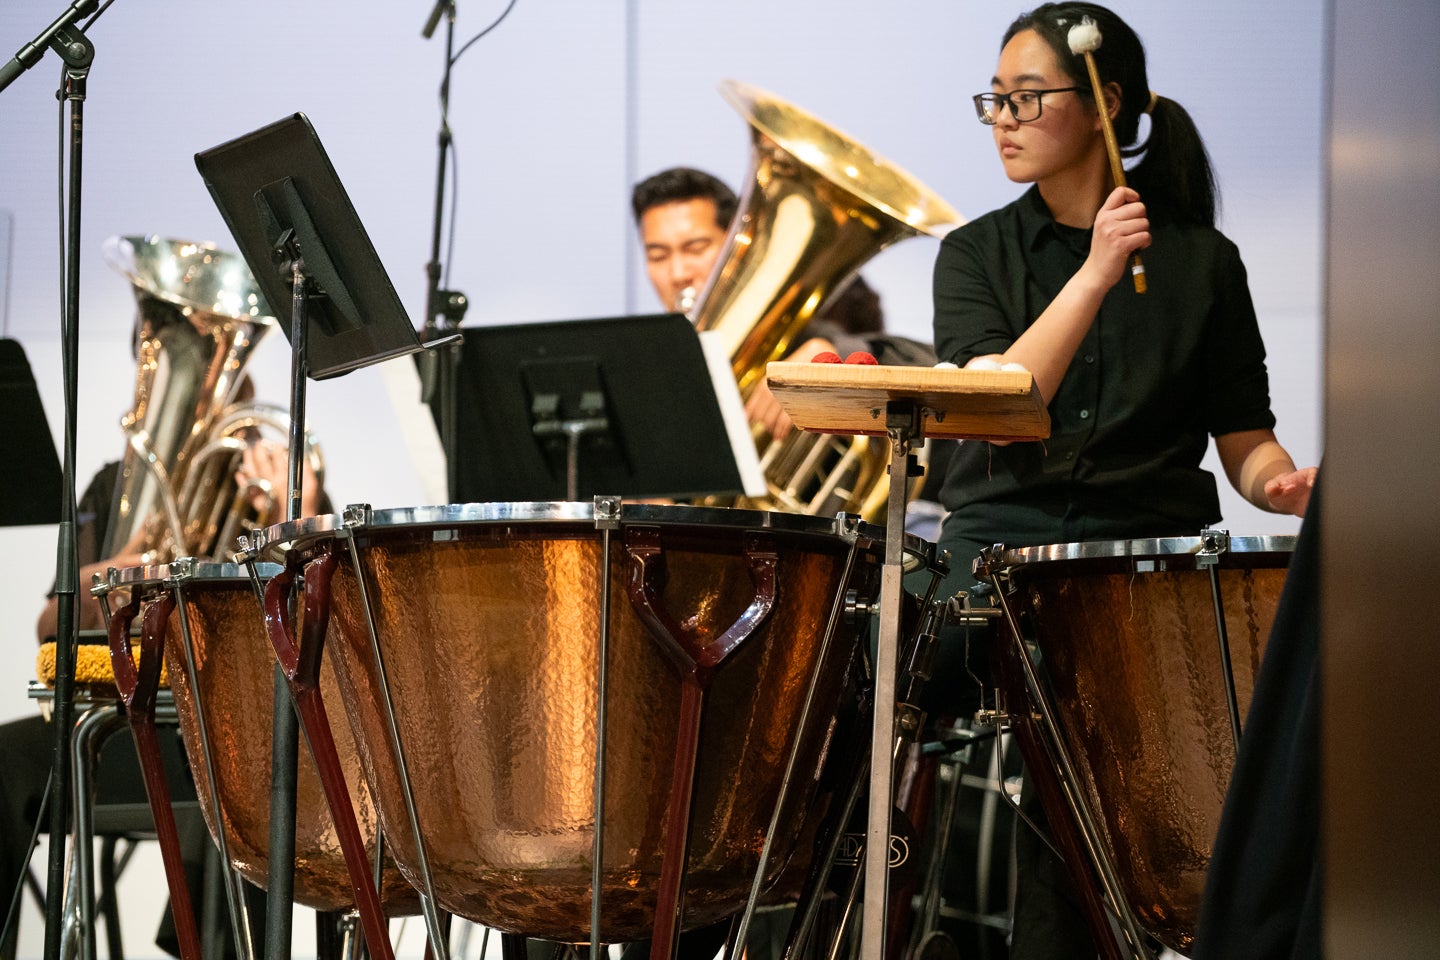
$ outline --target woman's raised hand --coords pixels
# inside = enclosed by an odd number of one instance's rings
[[[1128,187],[1118,187],[1111,192],[1098,212],[1094,223],[1090,254],[1083,269],[1092,270],[1107,289],[1129,273],[1128,262],[1131,254],[1149,246],[1151,242],[1147,212],[1136,191]]]

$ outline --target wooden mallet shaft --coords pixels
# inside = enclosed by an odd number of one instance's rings
[[[1089,49],[1082,52],[1085,61],[1101,123],[1115,187],[1127,186],[1120,150],[1109,114],[1102,84],[1093,54]],[[1131,256],[1130,263],[1135,292],[1142,294],[1147,290],[1145,269],[1139,253],[1135,252]]]

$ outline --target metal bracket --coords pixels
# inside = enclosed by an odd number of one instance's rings
[[[982,549],[972,568],[972,572],[977,578],[987,580],[999,592],[1012,595],[1015,591],[1008,567],[997,569],[999,557],[1006,551],[1005,543],[996,543],[991,546]]]
[[[1201,545],[1195,556],[1197,569],[1202,569],[1216,565],[1221,555],[1228,551],[1229,534],[1227,530],[1209,529],[1203,529],[1200,534]]]
[[[169,575],[168,580],[173,583],[192,579],[196,576],[199,562],[195,557],[181,557],[172,561],[169,565]]]
[[[594,497],[594,520],[596,529],[603,530],[607,529],[614,530],[620,528],[623,509],[623,500],[620,496],[608,495]]]
[[[885,411],[887,436],[893,441],[902,440],[908,446],[910,441],[920,435],[921,417],[921,408],[911,400],[889,400]]]
[[[1010,726],[1010,715],[1004,708],[988,709],[981,707],[974,715],[975,722],[982,725],[991,726],[999,730]]]
[[[372,519],[373,511],[371,505],[366,502],[346,505],[342,514],[342,525],[347,530],[359,529],[368,526]]]
[[[847,545],[854,546],[860,537],[860,529],[863,521],[859,515],[843,512],[835,514],[834,523],[835,534],[844,541]]]
[[[251,538],[249,534],[242,534],[236,538],[234,544],[235,548],[235,552],[232,556],[234,561],[238,564],[243,565],[250,563],[253,558],[251,554],[252,546]]]

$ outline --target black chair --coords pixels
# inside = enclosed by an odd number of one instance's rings
[[[97,919],[104,919],[108,954],[111,960],[124,960],[117,884],[139,843],[157,838],[138,762],[122,706],[102,685],[87,685],[77,694],[71,751],[72,773],[71,818],[72,853],[66,885],[61,954],[95,960]],[[198,891],[205,956],[221,956],[227,931],[225,908],[219,880],[219,857],[207,831],[176,725],[174,737],[161,737],[162,752],[177,822],[187,855],[187,872],[195,871],[192,888]],[[46,894],[36,878],[33,865],[26,883],[43,912]],[[41,682],[31,686],[31,697],[44,704],[53,697],[53,690]],[[157,719],[175,721],[167,690],[157,708]],[[98,871],[94,855],[94,840],[100,840]]]

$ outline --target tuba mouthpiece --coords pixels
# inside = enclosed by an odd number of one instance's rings
[[[675,311],[684,314],[688,319],[694,320],[693,313],[697,298],[697,290],[692,286],[687,286],[678,293],[675,305]]]

